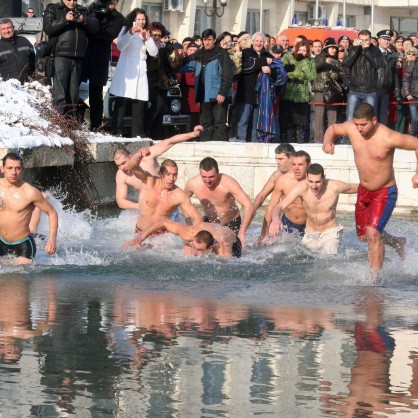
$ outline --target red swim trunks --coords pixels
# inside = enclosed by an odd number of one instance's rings
[[[357,201],[355,207],[355,215],[357,235],[360,237],[366,235],[366,226],[372,227],[381,233],[386,225],[395,207],[397,199],[398,191],[396,186],[392,186],[374,191],[370,191],[359,185],[357,196]]]
[[[155,232],[147,238],[150,238],[162,235],[168,232],[166,229],[164,229]],[[136,238],[140,236],[140,235],[143,231],[139,228],[136,225],[134,235],[135,239]]]

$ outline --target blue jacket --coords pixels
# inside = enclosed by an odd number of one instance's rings
[[[226,50],[216,45],[213,50],[207,51],[202,48],[189,57],[189,62],[183,66],[179,72],[183,73],[195,71],[195,98],[196,102],[208,102],[216,100],[217,96],[221,95],[225,97],[232,97],[233,63]],[[204,54],[211,55],[209,60],[203,70],[202,59]],[[204,84],[201,80],[202,70],[205,72],[203,74]]]

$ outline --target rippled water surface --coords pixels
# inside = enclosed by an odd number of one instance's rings
[[[255,244],[261,223],[255,222],[249,231],[248,246],[242,259],[226,260],[213,257],[187,258],[182,253],[180,239],[167,235],[156,239],[151,249],[122,249],[121,245],[133,232],[135,217],[131,212],[95,217],[88,215],[61,212],[59,251],[55,257],[48,257],[40,248],[35,265],[23,268],[0,267],[0,417],[91,417],[319,417],[418,416],[418,277],[416,264],[418,243],[417,221],[393,218],[387,228],[389,232],[407,236],[407,258],[402,262],[392,250],[387,251],[381,285],[375,286],[368,275],[366,245],[357,241],[351,215],[342,218],[345,229],[340,255],[331,257],[321,257],[308,252],[295,239],[286,239],[259,249]]]

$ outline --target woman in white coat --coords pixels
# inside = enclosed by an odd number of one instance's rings
[[[113,129],[115,133],[122,133],[123,129],[123,119],[128,102],[132,102],[132,124],[131,137],[144,137],[144,115],[149,97],[146,62],[147,52],[151,56],[156,56],[158,53],[158,48],[155,43],[148,30],[149,20],[146,13],[143,9],[137,8],[126,16],[125,20],[125,24],[118,36],[117,47],[121,52],[115,72],[109,89],[110,93],[116,96],[112,124]]]

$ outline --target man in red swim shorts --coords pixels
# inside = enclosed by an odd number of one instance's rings
[[[359,239],[368,242],[368,257],[371,268],[374,273],[379,272],[382,266],[384,255],[384,244],[393,247],[401,257],[404,257],[405,238],[391,236],[384,232],[384,228],[394,209],[397,197],[397,189],[394,175],[393,158],[395,149],[414,150],[418,159],[418,140],[413,136],[400,134],[378,123],[373,107],[366,103],[361,103],[354,111],[353,120],[340,124],[331,125],[325,133],[323,143],[323,152],[334,155],[334,147],[335,139],[340,136],[348,136],[352,144],[356,166],[358,170],[360,181],[356,206],[356,226]],[[412,179],[413,187],[418,188],[418,163],[416,172]]]

